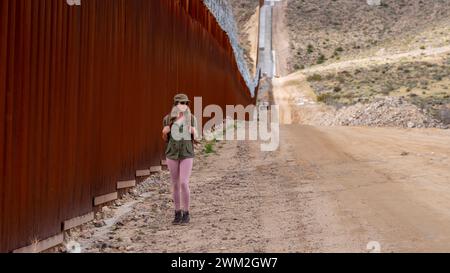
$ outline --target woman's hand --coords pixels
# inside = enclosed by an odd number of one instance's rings
[[[191,127],[190,133],[195,136],[197,136],[197,131],[195,127]]]
[[[171,130],[169,126],[165,126],[162,132],[162,137],[164,141],[167,141],[168,139],[168,132],[169,134]]]
[[[163,129],[163,132],[162,133],[166,135],[171,131],[170,127],[169,126],[165,126]]]

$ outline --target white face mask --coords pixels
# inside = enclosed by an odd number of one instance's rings
[[[180,112],[184,112],[189,108],[187,107],[189,106],[185,105],[178,104],[177,107],[178,108]]]

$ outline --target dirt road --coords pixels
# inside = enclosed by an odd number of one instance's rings
[[[285,127],[283,140],[291,146],[300,169],[297,174],[304,177],[300,191],[308,194],[309,199],[307,207],[315,220],[314,228],[319,231],[311,236],[319,251],[359,251],[370,241],[378,241],[381,245],[382,251],[393,251],[397,252],[410,251],[416,252],[429,251],[450,251],[450,188],[448,184],[450,180],[450,132],[439,130],[413,130],[378,128],[352,128],[338,127],[320,128],[293,125]]]
[[[114,207],[104,220],[108,225],[89,224],[80,232],[74,231],[72,237],[87,252],[367,252],[367,244],[378,246],[382,252],[403,252],[450,251],[450,130],[341,127],[322,127],[301,125],[306,114],[311,118],[320,111],[325,111],[322,105],[313,102],[312,95],[304,80],[287,77],[274,81],[274,98],[281,108],[281,130],[280,149],[274,152],[260,152],[260,143],[253,141],[230,141],[217,144],[217,153],[207,155],[199,152],[191,181],[192,201],[192,223],[188,226],[172,226],[173,206],[171,199],[168,173],[164,172],[146,184],[145,192],[137,195],[124,211],[123,206]]]
[[[286,20],[285,16],[287,5],[287,1],[282,1],[276,3],[273,8],[273,47],[275,51],[276,76],[287,76],[289,71],[288,62],[290,52],[289,41],[290,41],[289,36],[288,29],[286,25]]]
[[[171,226],[172,206],[167,172],[162,173],[157,182],[150,182],[146,193],[134,203],[130,210],[123,213],[123,209],[112,207],[112,217],[105,219],[111,225],[103,227],[88,226],[74,238],[86,252],[367,252],[367,244],[373,241],[378,242],[382,252],[397,252],[450,251],[450,131],[439,130],[331,127],[325,128],[297,125],[284,125],[281,131],[281,147],[277,152],[260,152],[258,142],[220,142],[217,154],[203,155],[197,159],[191,183],[192,191],[192,224],[188,226]]]
[[[288,173],[287,179],[279,179],[280,191],[290,195],[299,211],[293,218],[301,218],[303,226],[298,235],[303,243],[299,251],[340,252],[360,252],[367,250],[367,244],[371,242],[371,246],[380,246],[382,252],[403,252],[450,251],[450,137],[450,131],[431,129],[362,128],[348,127],[317,127],[319,119],[333,113],[328,106],[315,102],[315,96],[303,72],[315,72],[346,67],[400,61],[417,56],[432,56],[449,51],[447,47],[357,60],[316,67],[273,80],[273,96],[276,104],[280,105],[280,120],[282,124],[280,158],[288,158],[297,168],[280,172],[284,178]],[[283,25],[282,14],[274,17],[274,27]],[[283,169],[285,161],[281,160],[277,167]],[[277,11],[282,13],[284,9],[280,6]],[[290,222],[286,219],[282,225]],[[276,42],[273,47],[278,50]]]

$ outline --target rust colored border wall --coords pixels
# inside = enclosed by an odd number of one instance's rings
[[[137,170],[160,164],[163,144],[160,137],[163,116],[170,110],[173,95],[178,92],[184,92],[192,96],[203,96],[203,104],[248,104],[254,101],[239,71],[227,36],[200,0],[81,0],[81,6],[68,6],[65,0],[0,0],[0,247],[0,252],[7,252],[60,233],[61,222],[93,211],[93,197],[116,191],[116,181],[133,179]]]

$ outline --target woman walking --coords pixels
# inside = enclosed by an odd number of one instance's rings
[[[175,218],[172,223],[175,225],[182,224],[188,224],[190,220],[189,208],[190,204],[190,194],[189,181],[191,174],[195,155],[194,152],[194,141],[197,135],[197,124],[195,116],[191,114],[189,106],[190,101],[187,95],[183,94],[179,94],[174,97],[174,103],[171,113],[164,118],[163,123],[163,138],[166,142],[167,146],[165,151],[167,163],[171,176],[172,182],[173,198],[175,206]]]

